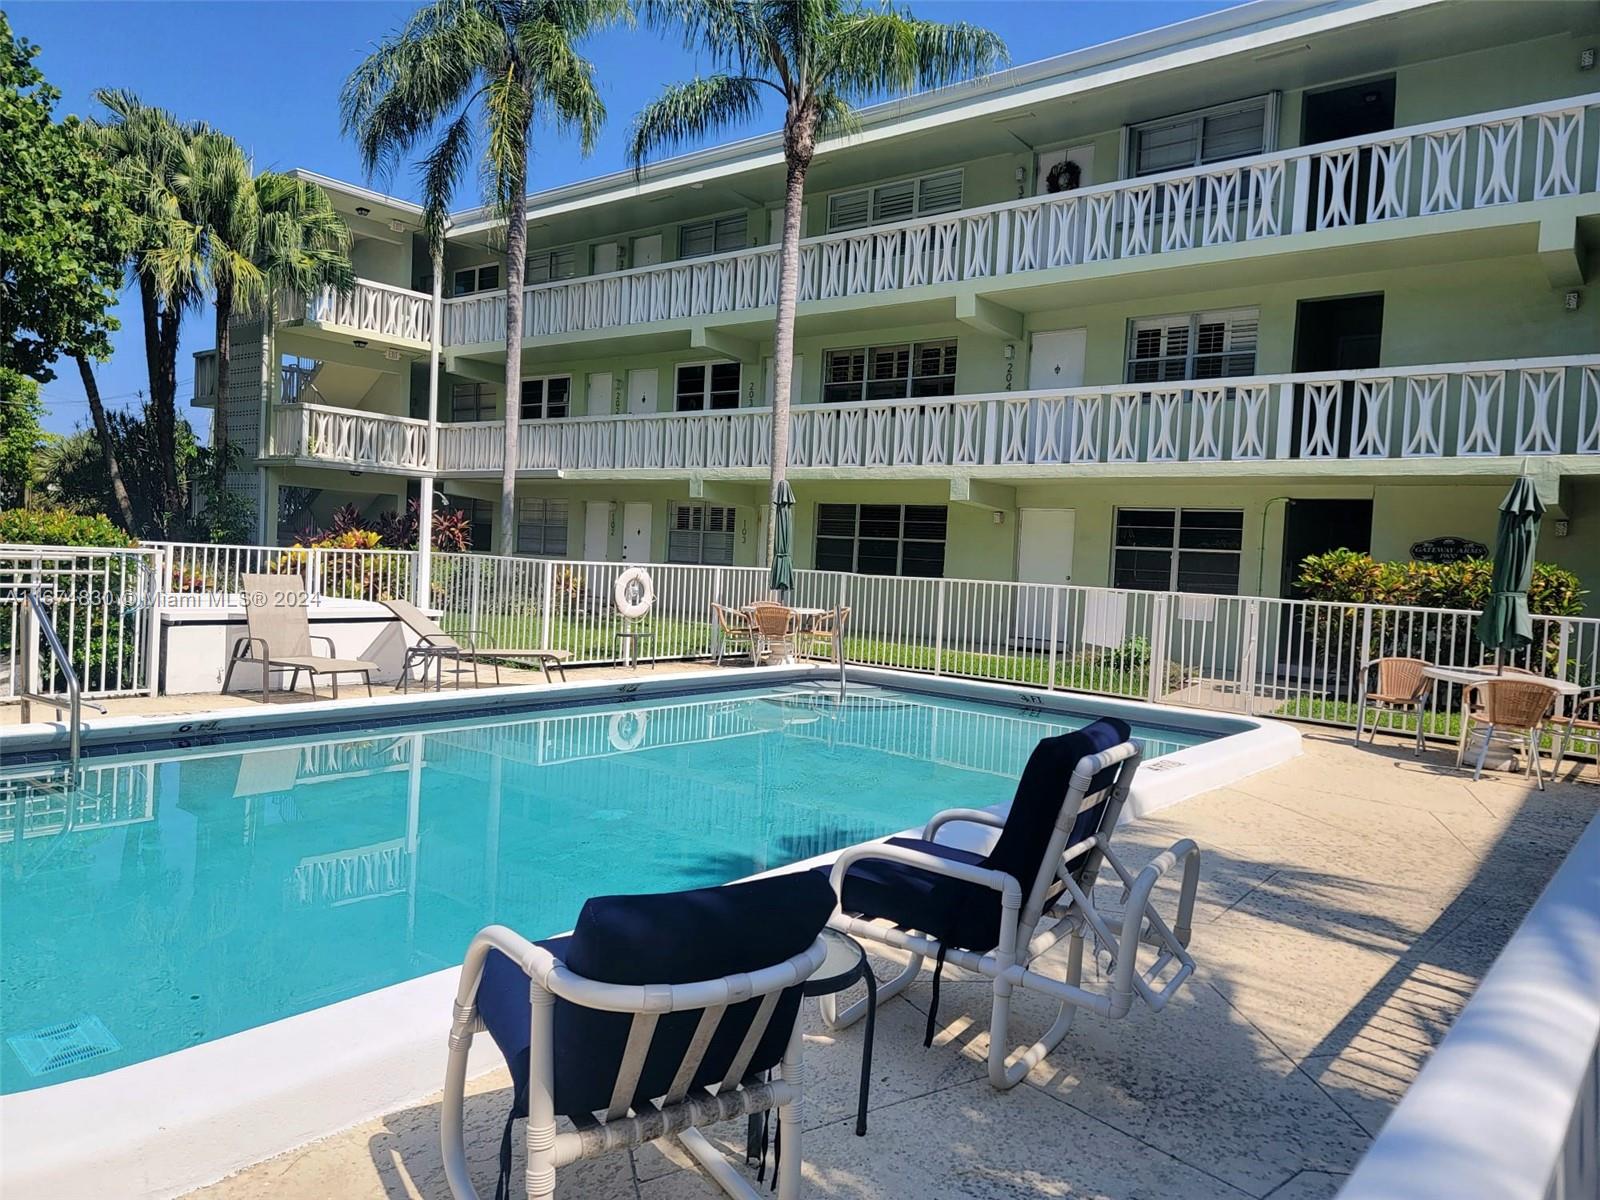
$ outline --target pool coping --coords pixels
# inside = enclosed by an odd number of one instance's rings
[[[452,967],[106,1073],[0,1097],[0,1194],[100,1198],[114,1179],[121,1195],[166,1198],[215,1181],[251,1164],[425,1099],[441,1087],[457,971]],[[918,693],[1001,703],[1043,714],[1088,699],[1101,711],[1147,721],[1171,714],[1175,724],[1224,732],[1222,739],[1177,751],[1138,773],[1126,816],[1133,820],[1289,760],[1300,753],[1299,730],[1278,721],[1071,692],[1049,691],[875,668],[851,667],[848,680]],[[837,667],[801,665],[763,669],[758,675],[711,670],[640,679],[497,688],[488,706],[480,693],[352,699],[340,705],[369,715],[375,710],[413,721],[457,718],[481,711],[557,707],[564,701],[610,702],[705,690],[709,682],[732,691],[795,682],[838,682]],[[315,702],[167,717],[123,716],[84,724],[84,749],[160,741],[205,745],[241,736],[271,737],[314,715],[326,730],[329,702]],[[6,752],[60,750],[67,734],[62,725],[47,722],[0,732]],[[491,1040],[481,1037],[475,1041],[470,1073],[483,1074],[501,1062]],[[950,828],[952,842],[983,850],[985,832],[971,825]],[[779,868],[786,872],[829,861],[836,852]]]

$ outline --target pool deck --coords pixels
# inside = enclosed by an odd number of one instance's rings
[[[1438,748],[1418,760],[1392,739],[1354,749],[1347,736],[1307,729],[1304,757],[1176,806],[1123,831],[1118,839],[1135,866],[1179,836],[1194,837],[1205,851],[1193,942],[1198,968],[1190,984],[1161,1016],[1139,1006],[1121,1023],[1085,1014],[1057,1052],[1011,1093],[997,1093],[984,1079],[988,988],[948,969],[934,1047],[920,1045],[930,987],[923,981],[880,1011],[869,1135],[853,1136],[853,1113],[861,1028],[826,1034],[807,1005],[805,1171],[809,1195],[827,1197],[1211,1197],[1301,1200],[1333,1194],[1600,803],[1593,765],[1540,793],[1520,776],[1490,772],[1476,784]],[[215,1200],[267,1197],[445,1197],[435,1097],[272,1159],[190,1195]],[[558,1195],[646,1200],[721,1195],[678,1152],[658,1144],[563,1170]],[[469,1087],[469,1153],[480,1195],[491,1194],[509,1087],[499,1069]],[[1016,1026],[1031,1038],[1054,1013],[1042,996],[1019,990],[1014,1003]],[[708,1133],[732,1146],[742,1130],[725,1124]],[[513,1181],[522,1180],[520,1124]]]

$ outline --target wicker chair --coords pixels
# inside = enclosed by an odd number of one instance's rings
[[[719,637],[714,663],[720,667],[725,656],[730,653],[747,655],[753,665],[756,660],[755,646],[756,634],[748,614],[714,603],[711,607],[718,626]]]
[[[1586,741],[1600,750],[1600,687],[1591,687],[1573,698],[1570,712],[1551,716],[1549,723],[1557,733],[1554,771],[1559,772],[1573,739]],[[1597,770],[1600,770],[1600,753],[1596,753]]]
[[[1462,763],[1474,727],[1478,727],[1482,741],[1478,749],[1473,778],[1479,780],[1491,740],[1496,732],[1521,734],[1526,736],[1529,762],[1528,772],[1535,777],[1540,791],[1544,788],[1539,742],[1541,734],[1557,697],[1556,691],[1547,685],[1522,678],[1507,677],[1489,680],[1475,688],[1479,698],[1478,707],[1467,709],[1463,717],[1462,749],[1458,754],[1458,766]]]
[[[749,607],[750,623],[756,635],[756,652],[761,655],[770,655],[777,651],[785,660],[792,657],[797,625],[796,612],[787,606],[769,602],[760,602]]]
[[[814,618],[801,633],[802,657],[823,659],[831,661],[835,658],[836,641],[842,636],[851,612],[849,606],[834,610],[828,610]]]
[[[1369,705],[1376,710],[1368,741],[1374,743],[1382,711],[1413,713],[1418,723],[1413,754],[1420,754],[1423,743],[1423,731],[1421,727],[1421,705],[1431,681],[1422,673],[1430,664],[1421,659],[1405,657],[1382,657],[1364,664],[1362,670],[1363,689],[1358,705],[1358,718],[1354,741],[1358,745],[1365,726],[1365,715]],[[1368,691],[1364,685],[1368,675],[1375,667],[1376,671],[1375,687]]]

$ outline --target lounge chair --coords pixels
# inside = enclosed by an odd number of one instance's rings
[[[339,675],[361,674],[371,697],[371,673],[380,669],[376,663],[355,659],[341,659],[333,656],[334,644],[329,637],[311,634],[306,610],[307,588],[301,576],[286,574],[241,574],[240,579],[248,635],[235,640],[221,690],[226,695],[236,667],[244,661],[260,665],[262,702],[268,703],[271,671],[288,669],[292,674],[287,691],[295,691],[301,671],[308,674],[314,699],[317,695],[316,680],[319,674],[331,679],[333,699],[339,696]],[[312,642],[326,642],[329,653],[325,657],[313,653]]]
[[[718,640],[714,664],[720,667],[725,655],[742,653],[748,655],[753,666],[756,658],[755,647],[756,634],[749,615],[743,611],[731,609],[714,602],[711,606],[718,628]]]
[[[1410,712],[1418,721],[1414,752],[1420,754],[1423,744],[1421,706],[1431,682],[1423,672],[1430,664],[1421,659],[1408,657],[1381,657],[1362,664],[1358,717],[1354,740],[1358,746],[1365,727],[1366,714],[1369,707],[1376,710],[1368,741],[1375,743],[1381,712]],[[1366,686],[1366,680],[1375,667],[1376,671],[1375,687],[1369,690]]]
[[[993,985],[987,1076],[997,1089],[1014,1087],[1062,1041],[1080,1007],[1114,1018],[1127,1015],[1135,995],[1160,1012],[1194,971],[1187,948],[1198,877],[1199,850],[1188,838],[1175,843],[1135,876],[1108,847],[1131,785],[1139,755],[1125,723],[1107,717],[1073,733],[1045,739],[1034,749],[1004,818],[983,810],[955,809],[933,816],[920,839],[898,838],[845,850],[828,871],[841,905],[831,925],[842,933],[909,952],[911,961],[899,976],[877,988],[878,1002],[900,993],[917,977],[925,957],[937,960],[924,1044],[931,1044],[936,1027],[940,976],[946,961],[978,974]],[[1054,1022],[1038,1043],[1012,1051],[1009,1022],[1012,991],[1019,986],[1041,991],[1062,1004]],[[992,849],[985,855],[940,843],[939,832],[954,821],[1000,829]],[[1126,891],[1122,913],[1101,914],[1089,899],[1102,863],[1111,865]],[[1174,925],[1169,927],[1151,905],[1152,888],[1181,861],[1184,868]],[[1096,990],[1083,983],[1085,943],[1112,956],[1107,990]],[[865,1015],[865,999],[839,1012],[834,996],[820,998],[823,1023],[837,1029]],[[1066,939],[1064,978],[1049,977],[1034,968],[1035,959]],[[1141,970],[1138,960],[1141,943],[1155,947],[1153,961]]]
[[[406,651],[401,673],[401,690],[408,690],[412,672],[420,664],[423,668],[421,677],[425,688],[429,666],[433,666],[437,683],[442,687],[442,674],[447,660],[454,664],[451,669],[459,689],[461,675],[471,672],[478,687],[478,662],[488,660],[494,668],[496,685],[501,685],[500,664],[501,660],[533,660],[542,668],[546,682],[552,682],[551,667],[555,667],[562,680],[566,682],[565,663],[571,656],[567,651],[543,648],[533,649],[479,649],[475,643],[475,634],[450,635],[431,618],[406,600],[388,599],[381,602],[420,639]]]
[[[1463,714],[1463,729],[1457,757],[1457,766],[1463,765],[1473,731],[1477,729],[1481,737],[1474,769],[1474,780],[1480,779],[1490,742],[1496,733],[1519,734],[1525,736],[1528,756],[1528,773],[1536,779],[1539,790],[1544,790],[1540,743],[1546,720],[1550,716],[1559,694],[1551,687],[1521,673],[1514,676],[1490,679],[1473,687],[1478,702],[1466,708]]]
[[[473,1033],[487,1029],[506,1058],[515,1092],[501,1147],[498,1197],[507,1194],[515,1120],[527,1116],[527,1194],[540,1200],[554,1195],[557,1169],[577,1161],[673,1135],[727,1194],[752,1200],[759,1196],[699,1132],[699,1127],[776,1109],[782,1132],[775,1184],[781,1200],[799,1197],[801,1157],[800,985],[823,961],[826,943],[819,937],[833,907],[833,892],[816,873],[798,872],[732,885],[665,895],[615,896],[588,900],[572,934],[533,944],[501,925],[480,930],[467,952],[456,999],[441,1117],[441,1141],[447,1180],[455,1200],[476,1197],[465,1159],[462,1100]],[[557,1132],[557,1117],[571,1119],[575,1129]]]

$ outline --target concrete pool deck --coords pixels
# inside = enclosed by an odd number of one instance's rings
[[[987,988],[947,971],[935,1045],[920,1045],[930,987],[922,981],[880,1012],[869,1135],[852,1134],[861,1027],[828,1035],[807,1006],[805,1170],[809,1195],[835,1197],[1183,1196],[1301,1200],[1333,1194],[1583,828],[1600,809],[1600,786],[1558,780],[1541,794],[1524,777],[1495,772],[1474,783],[1441,747],[1416,760],[1397,740],[1353,748],[1348,735],[1306,730],[1303,757],[1141,820],[1118,835],[1134,867],[1179,836],[1194,837],[1205,853],[1194,937],[1197,974],[1164,1015],[1139,1007],[1122,1023],[1084,1014],[1059,1050],[1012,1093],[995,1093],[985,1079]],[[447,1197],[440,1164],[437,1096],[256,1165],[191,1196],[220,1200],[266,1197]],[[721,1194],[660,1144],[563,1170],[557,1194],[654,1200]],[[480,1195],[490,1195],[509,1092],[501,1069],[468,1088],[469,1153]],[[1019,1032],[1041,1031],[1054,1012],[1043,997],[1023,990],[1013,1002]],[[743,1132],[733,1123],[708,1130],[713,1139],[732,1146]],[[439,1013],[441,1078],[448,1013]],[[520,1124],[513,1181],[521,1179]]]

